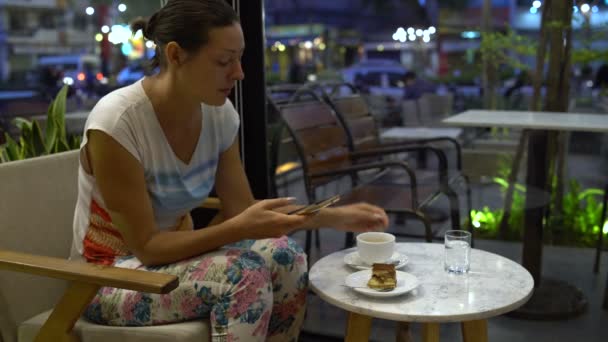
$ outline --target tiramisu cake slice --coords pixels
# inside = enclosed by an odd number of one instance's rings
[[[372,267],[372,276],[366,285],[370,288],[378,290],[391,290],[395,288],[397,283],[396,276],[395,265],[391,264],[386,264],[374,263]]]

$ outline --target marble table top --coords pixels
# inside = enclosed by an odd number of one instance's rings
[[[443,269],[444,249],[443,244],[429,243],[398,243],[395,250],[406,255],[410,260],[408,264],[400,270],[415,275],[421,284],[413,291],[396,297],[382,298],[368,297],[344,286],[345,277],[356,270],[344,264],[343,259],[346,254],[355,250],[355,248],[339,251],[320,259],[311,268],[309,273],[311,288],[322,300],[348,311],[374,317],[398,321],[419,322],[457,322],[489,318],[514,310],[524,304],[532,294],[534,285],[533,279],[529,272],[516,262],[498,255],[477,249],[471,250],[471,271],[464,275],[447,274]]]
[[[608,115],[596,114],[570,113],[539,112],[525,111],[472,110],[470,110],[450,117],[442,121],[445,125],[458,126],[483,127],[504,127],[528,129],[549,130],[576,131],[591,132],[608,132]]]

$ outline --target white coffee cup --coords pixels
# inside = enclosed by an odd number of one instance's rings
[[[360,259],[366,264],[383,263],[392,257],[394,251],[395,241],[395,236],[391,234],[382,232],[365,232],[367,233],[362,233],[357,236],[357,247]]]

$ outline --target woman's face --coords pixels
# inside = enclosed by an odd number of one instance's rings
[[[240,24],[236,23],[230,26],[215,28],[209,31],[209,42],[197,52],[188,57],[186,62],[178,70],[180,80],[183,81],[183,91],[187,92],[194,98],[209,105],[222,106],[231,92],[237,80],[242,80],[244,76],[241,64],[241,59],[245,46],[243,33]]]

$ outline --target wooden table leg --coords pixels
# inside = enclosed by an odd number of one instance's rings
[[[463,337],[464,342],[488,342],[487,325],[487,320],[475,320],[473,321],[461,322],[461,329]]]
[[[397,322],[396,335],[396,342],[412,342],[414,341],[412,335],[411,336],[410,323],[408,322]]]
[[[345,342],[368,342],[371,330],[372,317],[350,312],[347,324],[347,330],[345,340]]]
[[[423,323],[422,326],[422,341],[425,342],[439,342],[439,323]]]

